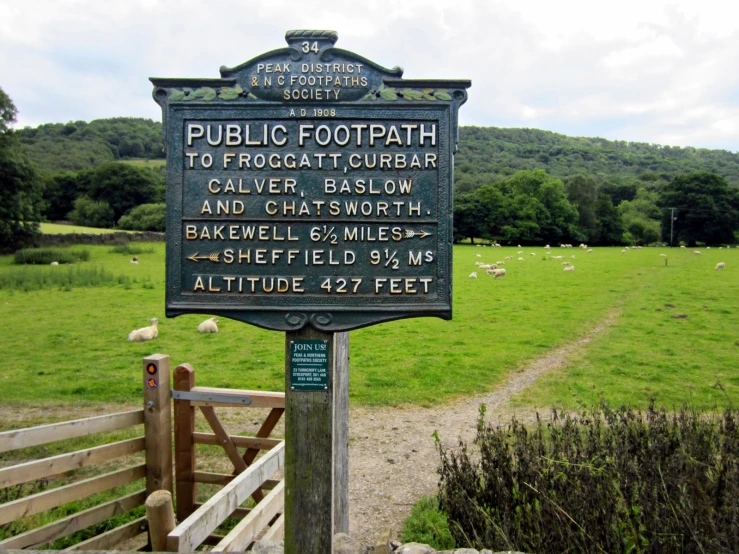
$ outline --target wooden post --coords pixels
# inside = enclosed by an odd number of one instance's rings
[[[144,418],[146,463],[146,487],[147,495],[161,489],[172,492],[172,436],[170,380],[170,360],[168,356],[159,354],[154,354],[143,359]]]
[[[333,537],[335,533],[348,531],[348,333],[327,333],[307,327],[299,331],[286,333],[286,416],[285,495],[285,554],[323,554],[333,551]],[[305,339],[328,340],[328,368],[327,389],[323,391],[292,391],[290,385],[290,342]]]
[[[167,552],[167,536],[175,527],[175,522],[171,492],[166,490],[158,490],[150,494],[146,501],[146,514],[148,523],[151,548],[151,552]]]
[[[176,400],[174,404],[175,432],[175,467],[176,489],[176,512],[178,521],[183,521],[195,510],[196,494],[197,490],[194,478],[195,468],[195,444],[193,436],[195,429],[195,409],[188,400]],[[195,386],[195,376],[193,368],[188,364],[182,364],[175,369],[174,376],[174,390],[183,391],[189,391]]]

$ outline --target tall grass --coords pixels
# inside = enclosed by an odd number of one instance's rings
[[[109,272],[101,265],[91,266],[71,266],[64,268],[55,266],[45,267],[23,267],[0,273],[0,289],[28,292],[46,289],[53,289],[65,291],[70,291],[74,288],[83,287],[93,287],[119,285],[130,288],[132,281],[131,277],[123,275],[115,275]]]
[[[73,250],[53,248],[29,248],[16,251],[13,259],[13,263],[19,265],[35,264],[40,265],[48,265],[54,262],[61,264],[72,264],[81,261],[89,261],[90,257],[90,251],[86,249],[78,250]]]
[[[109,253],[123,254],[128,255],[134,255],[149,254],[154,253],[154,248],[144,248],[139,246],[135,246],[128,243],[116,245],[109,249]]]

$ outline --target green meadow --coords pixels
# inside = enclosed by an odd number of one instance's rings
[[[513,400],[516,406],[577,408],[598,402],[601,397],[614,404],[644,406],[652,399],[663,405],[722,406],[739,399],[739,250],[703,249],[700,257],[688,249],[648,248],[621,253],[621,248],[595,248],[591,255],[578,248],[550,250],[577,267],[569,273],[542,248],[500,248],[459,245],[454,250],[454,319],[449,322],[431,318],[401,320],[351,332],[350,394],[352,403],[367,405],[433,405],[456,397],[476,395],[492,390],[509,375],[559,346],[586,336],[598,324],[611,316],[613,324],[576,352],[563,369],[554,370]],[[74,246],[91,251],[89,260],[74,265],[114,277],[59,285],[44,274],[69,268],[13,265],[11,256],[0,257],[0,317],[2,321],[2,356],[0,360],[0,402],[6,405],[113,402],[132,403],[141,400],[141,358],[152,353],[170,354],[174,366],[187,362],[195,368],[198,385],[284,391],[284,338],[281,333],[262,330],[233,320],[221,319],[218,334],[200,335],[195,328],[207,315],[189,315],[167,320],[164,316],[164,244],[134,244],[143,249],[136,266],[127,252],[117,253],[109,246]],[[151,317],[159,317],[159,338],[146,343],[128,343],[127,336],[132,329],[147,326]],[[506,258],[507,277],[495,280],[474,266],[476,261],[491,263]],[[40,289],[24,291],[4,276],[23,271],[25,280],[39,279]],[[727,264],[723,271],[713,269],[720,260]],[[477,269],[478,279],[467,277]]]

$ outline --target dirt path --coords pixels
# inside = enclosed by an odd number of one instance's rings
[[[500,418],[504,422],[510,415],[509,399],[529,386],[545,373],[565,366],[570,358],[616,321],[617,313],[613,312],[583,338],[555,349],[545,356],[532,362],[522,370],[511,375],[505,383],[488,394],[457,401],[434,408],[352,408],[350,414],[350,533],[370,545],[381,534],[391,528],[395,537],[414,503],[423,495],[435,492],[438,482],[437,468],[439,459],[431,434],[436,430],[445,445],[455,445],[459,437],[470,442],[474,437],[479,405],[483,402],[487,407],[487,420]],[[519,419],[533,418],[533,414],[518,414]]]

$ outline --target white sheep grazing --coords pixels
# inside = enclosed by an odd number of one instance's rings
[[[495,269],[493,275],[494,275],[494,279],[496,279],[499,277],[505,277],[506,273],[506,269],[502,268],[503,269]]]
[[[702,255],[702,254],[699,250],[695,250],[694,253],[696,255]]]
[[[622,249],[621,254],[625,254],[626,253],[626,249]]]
[[[530,253],[531,256],[536,256],[536,253],[532,253],[534,252]]]
[[[472,272],[469,276],[469,278],[474,278],[474,279],[478,278],[477,272]]]
[[[719,262],[716,266],[715,270],[720,270],[725,268],[725,263],[723,262]]]
[[[667,255],[663,253],[661,253],[660,256],[663,257],[667,257]]]
[[[513,256],[508,256],[504,258],[507,260],[512,260],[513,258]]]
[[[516,252],[518,253],[516,254],[523,254],[523,251],[521,250]]]
[[[576,259],[576,257],[577,256],[573,255],[572,254],[571,259]]]
[[[574,271],[575,267],[574,265],[563,268],[565,269],[563,270],[566,271]]]
[[[480,258],[483,256],[480,254],[475,254],[476,257]]]
[[[519,261],[524,261],[524,258],[523,257],[519,257],[518,260]]]
[[[198,325],[198,331],[201,333],[217,333],[218,331],[217,327],[218,319],[214,317],[205,320]]]
[[[680,248],[684,249],[687,247],[685,245],[681,245]]]
[[[146,327],[142,328],[131,331],[128,336],[128,341],[133,342],[142,342],[146,341],[151,340],[158,337],[158,327],[157,329],[158,319],[153,317],[150,321],[153,325]]]
[[[49,264],[52,266],[57,266],[59,265],[58,261],[53,261]]]
[[[588,249],[586,253],[588,253],[588,254],[593,252],[593,251],[592,247],[591,249]]]
[[[562,262],[561,265],[565,266],[569,266],[570,264],[570,262],[564,261],[566,262]]]
[[[136,256],[134,256],[131,261],[130,263],[133,264],[138,264],[138,257]]]
[[[548,244],[544,247],[548,250],[551,248],[549,244]]]

